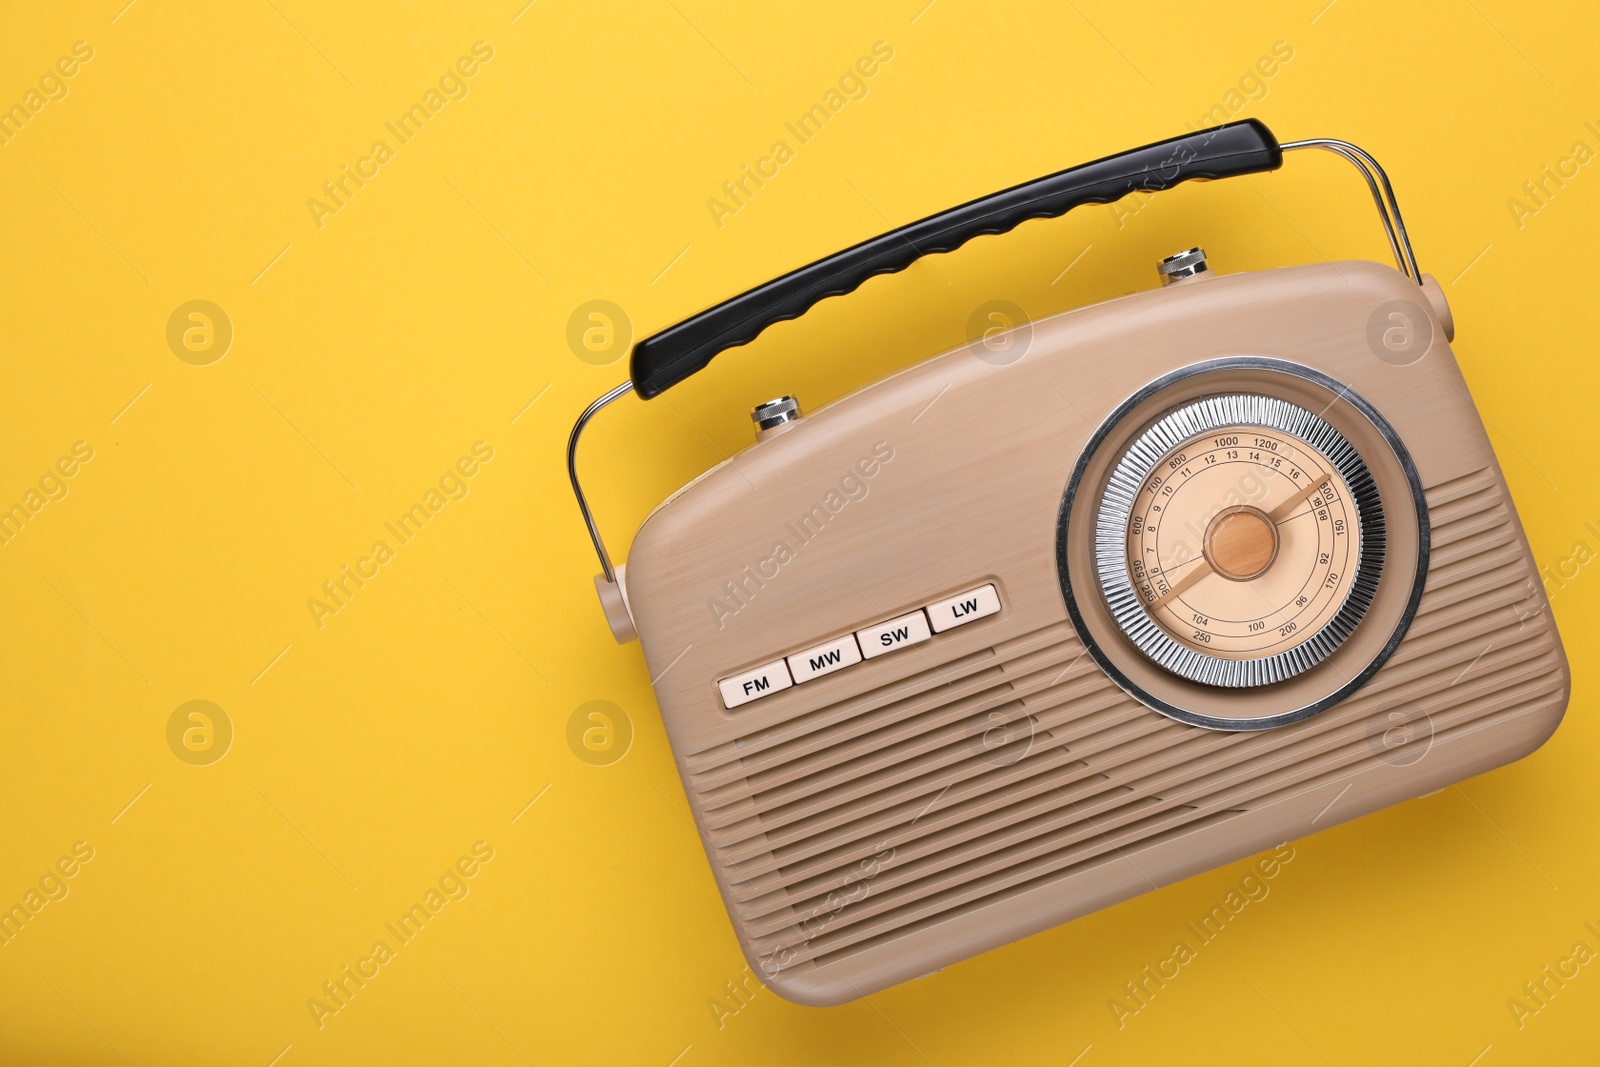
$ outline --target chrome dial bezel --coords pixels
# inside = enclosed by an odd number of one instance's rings
[[[1095,558],[1101,593],[1119,629],[1145,655],[1165,669],[1191,681],[1232,689],[1268,685],[1302,674],[1326,659],[1350,636],[1373,602],[1382,573],[1386,543],[1383,511],[1377,486],[1363,457],[1339,431],[1318,416],[1288,401],[1253,393],[1229,393],[1187,402],[1157,419],[1134,439],[1112,469],[1095,517]],[[1341,605],[1323,626],[1288,649],[1259,658],[1228,658],[1205,653],[1180,642],[1151,615],[1137,591],[1128,567],[1126,549],[1129,523],[1139,489],[1165,457],[1187,441],[1218,429],[1242,425],[1276,430],[1306,444],[1327,461],[1347,487],[1356,506],[1357,563],[1354,577]]]

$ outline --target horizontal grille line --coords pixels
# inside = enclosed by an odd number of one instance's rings
[[[1513,605],[1526,599],[1528,591],[1513,582],[1501,582],[1484,591],[1440,601],[1429,601],[1427,611],[1419,611],[1408,631],[1407,642],[1429,636],[1474,618],[1485,617],[1508,611],[1514,615]],[[1397,655],[1409,650],[1397,650]],[[1419,645],[1428,643],[1417,640]]]
[[[1489,558],[1477,557],[1427,569],[1427,590],[1422,595],[1422,605],[1418,609],[1418,614],[1455,601],[1476,595],[1478,591],[1496,585],[1514,584],[1518,576],[1525,577],[1528,572],[1518,545],[1508,544],[1485,554]]]
[[[1490,468],[1484,467],[1468,473],[1424,489],[1424,495],[1430,509],[1468,495],[1494,483],[1493,473]]]
[[[1502,520],[1491,526],[1477,530],[1446,543],[1434,541],[1430,571],[1434,566],[1443,567],[1484,554],[1502,546],[1516,544],[1515,530]]]
[[[1479,515],[1497,511],[1504,511],[1504,495],[1496,485],[1486,485],[1480,489],[1446,503],[1430,507],[1430,525],[1434,530],[1445,529]]]

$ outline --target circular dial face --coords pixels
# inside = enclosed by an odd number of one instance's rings
[[[1319,630],[1345,601],[1355,577],[1354,562],[1359,549],[1359,519],[1347,485],[1326,460],[1305,443],[1277,429],[1229,424],[1192,438],[1161,458],[1134,501],[1127,539],[1127,562],[1134,584],[1151,617],[1178,641],[1199,651],[1230,658],[1252,658],[1298,643],[1299,634]]]
[[[1193,680],[1232,686],[1266,684],[1309,669],[1341,643],[1370,604],[1382,558],[1382,520],[1371,475],[1349,442],[1317,415],[1275,398],[1240,394],[1193,402],[1164,416],[1132,444],[1113,472],[1097,528],[1097,558],[1108,603],[1128,637],[1160,664]]]

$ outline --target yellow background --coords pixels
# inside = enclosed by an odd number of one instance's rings
[[[0,1061],[83,1064],[718,1063],[1583,1062],[1600,1032],[1600,962],[1587,965],[1521,1027],[1506,1002],[1600,928],[1594,636],[1600,623],[1593,319],[1600,167],[1590,163],[1519,225],[1506,202],[1582,142],[1600,150],[1593,5],[1495,0],[1007,5],[950,0],[755,6],[718,0],[368,4],[104,2],[6,5],[0,26],[0,106],[19,100],[81,39],[95,54],[0,152],[0,506],[19,502],[78,440],[95,454],[0,552],[4,709],[0,907],[19,902],[79,840],[95,854],[0,952]],[[1442,281],[1458,322],[1457,350],[1552,588],[1576,686],[1567,721],[1543,750],[1516,765],[1303,841],[1270,889],[1120,1030],[1107,1003],[1234,887],[1247,866],[1219,869],[844,1008],[806,1010],[762,991],[731,1016],[710,1004],[745,973],[676,779],[638,647],[614,645],[593,597],[594,560],[565,483],[563,442],[576,413],[625,374],[578,359],[567,343],[568,316],[587,300],[615,301],[642,335],[764,279],[902,222],[1064,166],[1187,130],[1218,106],[1265,119],[1282,138],[1340,136],[1373,150],[1394,177],[1423,266]],[[1273,176],[1179,188],[1126,217],[1096,206],[913,267],[770,332],[663,399],[618,404],[595,425],[581,462],[618,558],[650,506],[749,438],[749,404],[788,391],[811,407],[963,340],[972,309],[1000,298],[1040,316],[1152,285],[1159,256],[1199,243],[1222,272],[1386,253],[1365,190],[1340,160],[1299,155]],[[880,40],[895,54],[817,137],[720,228],[706,204]],[[307,1005],[480,840],[495,851],[453,902],[320,1029]],[[320,629],[307,605],[480,440],[494,451],[467,487]],[[307,205],[481,39],[494,57],[336,213],[317,222]],[[194,298],[224,308],[235,337],[221,360],[192,366],[168,348],[167,319]],[[168,747],[168,719],[191,699],[219,705],[235,733],[224,759],[195,767]],[[634,736],[621,760],[595,767],[568,747],[568,718],[591,699],[622,708]],[[1245,78],[1280,40],[1294,56],[1261,82]]]

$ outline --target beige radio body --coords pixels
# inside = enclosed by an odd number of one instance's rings
[[[1362,148],[1326,138],[1280,144],[1262,123],[1247,119],[1109,156],[932,215],[753,288],[635,344],[629,378],[582,413],[568,442],[568,471],[603,570],[595,585],[618,640],[639,636],[689,804],[740,944],[759,978],[788,999],[816,1006],[844,1002],[1155,888],[1479,773],[1533,751],[1559,725],[1570,689],[1567,662],[1505,480],[1449,344],[1455,329],[1438,283],[1420,272],[1387,175]],[[935,357],[801,418],[791,397],[757,408],[758,442],[664,501],[637,532],[627,569],[612,566],[579,485],[575,449],[587,420],[629,391],[648,401],[762,331],[870,278],[1022,222],[1183,182],[1273,171],[1297,149],[1329,150],[1356,166],[1373,195],[1399,270],[1361,260],[1216,276],[1197,248],[1162,261],[1163,288],[1068,312]]]
[[[1568,666],[1505,481],[1447,340],[1450,316],[1431,278],[1423,289],[1386,266],[1350,261],[1197,279],[1038,321],[1024,357],[998,364],[962,347],[808,414],[707,473],[656,509],[635,539],[626,573],[627,595],[690,805],[742,948],[762,980],[788,998],[813,1005],[845,1001],[1190,875],[1454,782],[1531,752],[1556,728],[1568,699]],[[1116,408],[1176,367],[1257,356],[1325,374],[1375,407],[1408,449],[1423,492],[1430,545],[1421,600],[1388,661],[1352,693],[1321,713],[1277,729],[1231,733],[1171,720],[1130,695],[1100,668],[1067,614],[1055,547],[1064,492],[1086,444]],[[719,686],[857,633],[859,648],[935,604],[947,626],[928,613],[894,650],[744,698]],[[1375,312],[1398,300],[1428,316],[1432,345],[1406,366],[1377,358],[1367,338]],[[1391,563],[1392,608],[1381,600],[1358,634],[1383,643],[1411,581]],[[1389,729],[1428,731],[1423,746],[1396,750],[1384,738]],[[1359,432],[1362,414],[1337,398],[1324,414]],[[1199,703],[1235,708],[1241,693],[1195,690]],[[1405,509],[1404,485],[1388,485],[1391,517]],[[1351,665],[1375,652],[1350,641]],[[1197,375],[1197,391],[1221,387]],[[1338,656],[1310,674],[1339,669]]]

